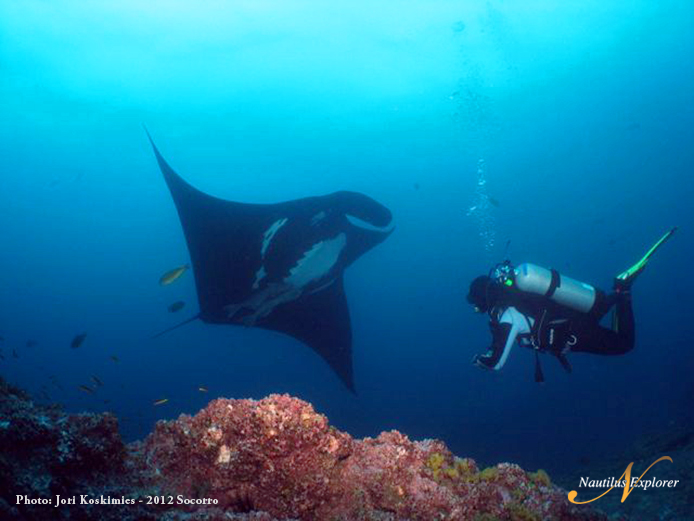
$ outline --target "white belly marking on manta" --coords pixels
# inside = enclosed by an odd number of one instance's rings
[[[248,326],[254,326],[258,320],[267,316],[274,310],[277,305],[297,299],[303,295],[307,287],[315,282],[323,282],[317,288],[313,288],[310,293],[319,291],[329,286],[336,279],[327,277],[337,263],[346,243],[346,233],[341,233],[336,236],[316,243],[308,250],[304,254],[290,270],[288,275],[280,282],[270,283],[260,291],[256,291],[246,300],[237,304],[230,304],[224,308],[229,319],[233,320],[241,310],[247,310],[246,314],[237,318],[238,322]],[[263,265],[256,274],[256,280],[253,285],[253,289],[258,289],[260,280],[266,276]]]
[[[310,225],[314,226],[324,219],[326,216],[326,212],[324,211],[320,211],[320,212],[316,214],[311,218]]]
[[[265,278],[267,274],[263,262],[271,242],[275,235],[287,222],[289,218],[283,218],[275,221],[264,233],[261,248],[261,266],[256,272],[254,282],[252,286],[253,289],[258,289],[261,281]]]
[[[289,275],[283,281],[297,287],[302,288],[311,282],[326,276],[337,262],[342,251],[346,244],[346,233],[341,233],[331,239],[327,239],[314,244],[298,261],[296,265],[290,269]]]
[[[287,218],[283,218],[274,222],[264,233],[263,238],[263,242],[261,248],[261,257],[265,257],[266,252],[272,240],[281,227],[287,223],[288,219]]]

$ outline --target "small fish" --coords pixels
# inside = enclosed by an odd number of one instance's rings
[[[5,360],[5,357],[1,351],[0,352],[0,360]]]
[[[162,398],[164,399],[160,399],[153,402],[153,406],[159,406],[164,404],[168,402],[169,401],[168,398]]]
[[[33,340],[29,339],[31,340],[27,340],[26,345],[26,347],[30,347],[28,348],[34,347],[37,345],[37,341]]]
[[[186,264],[166,272],[161,276],[159,280],[159,284],[163,286],[169,285],[179,279],[190,266]]]
[[[91,379],[96,385],[100,387],[104,385],[102,381],[95,375],[91,375]]]
[[[82,333],[77,335],[76,335],[73,339],[71,343],[71,348],[75,349],[76,348],[80,347],[85,340],[87,335],[87,333]]]
[[[117,356],[113,355],[112,354],[109,358],[115,363],[117,363],[119,362],[119,358]]]
[[[78,389],[88,394],[94,394],[95,391],[90,387],[85,385],[80,385],[79,384]]]
[[[182,301],[177,301],[168,306],[168,311],[172,313],[174,313],[180,311],[185,305],[186,304]]]
[[[19,356],[15,348],[14,350],[13,348],[12,352],[12,356],[15,358],[19,358]]]
[[[204,386],[199,386],[198,389],[199,392],[206,393],[208,392],[208,389]]]
[[[490,204],[495,207],[499,207],[500,205],[499,201],[496,199],[490,196],[487,197],[487,198]]]

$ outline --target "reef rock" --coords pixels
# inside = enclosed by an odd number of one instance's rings
[[[503,464],[480,472],[473,460],[455,458],[441,441],[413,442],[397,431],[382,433],[378,438],[357,440],[330,426],[326,417],[315,412],[310,404],[286,395],[272,395],[259,401],[217,399],[193,417],[183,415],[176,421],[160,422],[144,443],[141,456],[147,463],[148,485],[161,489],[164,495],[181,495],[188,498],[214,498],[223,509],[235,511],[264,511],[280,519],[293,518],[311,520],[365,520],[369,519],[454,520],[595,520],[604,518],[590,510],[576,507],[568,502],[566,492],[552,485],[546,473],[528,474],[515,465]]]
[[[56,508],[54,504],[57,495],[67,498],[84,493],[97,497],[101,494],[118,498],[134,489],[129,472],[125,446],[120,437],[116,418],[109,414],[90,414],[66,415],[57,407],[36,406],[24,392],[9,385],[0,378],[0,519],[71,519],[79,512],[80,516],[87,519],[98,517],[98,505],[90,504]],[[18,496],[33,500],[50,498],[51,504],[29,504],[26,500],[18,501]]]
[[[605,520],[605,515],[568,503],[566,491],[554,486],[544,472],[529,474],[515,465],[505,463],[480,471],[473,460],[454,457],[442,442],[431,440],[414,442],[395,430],[360,441],[330,426],[326,417],[315,412],[310,404],[286,395],[272,395],[259,401],[217,399],[193,417],[182,414],[176,421],[161,421],[144,441],[125,446],[118,435],[116,418],[108,414],[64,415],[59,409],[34,405],[26,395],[0,381],[0,519],[82,519],[291,520],[472,520],[476,521]],[[62,506],[17,504],[17,494],[33,498],[55,498],[56,493],[65,498],[76,496],[78,504]],[[93,498],[113,498],[133,504],[79,504],[80,494]],[[146,497],[157,498],[157,504],[147,504]]]

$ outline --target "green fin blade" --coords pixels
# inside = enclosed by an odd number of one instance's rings
[[[654,253],[674,234],[678,227],[674,227],[664,234],[647,252],[638,262],[628,269],[620,274],[616,278],[620,281],[629,282],[635,278],[644,268]]]

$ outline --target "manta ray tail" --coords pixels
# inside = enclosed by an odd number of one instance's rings
[[[150,339],[154,339],[159,337],[178,328],[183,326],[200,318],[200,314],[196,314],[180,323],[166,329],[150,337]]]

